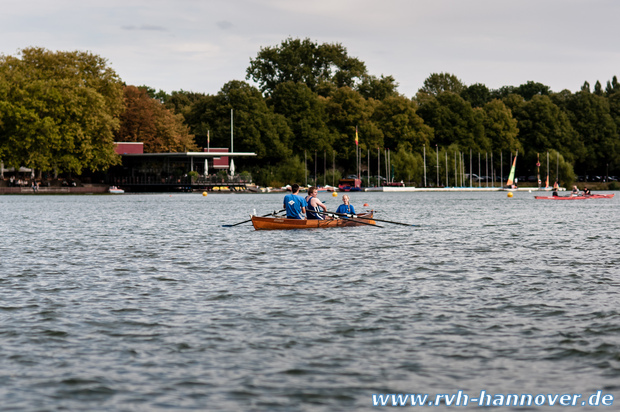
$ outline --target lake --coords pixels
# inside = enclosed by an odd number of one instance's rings
[[[408,227],[376,222],[383,226],[300,231],[255,231],[249,223],[230,228],[221,227],[248,219],[254,209],[259,216],[282,208],[283,194],[147,194],[63,196],[0,196],[0,404],[3,410],[140,411],[212,410],[233,411],[353,411],[385,409],[373,405],[373,394],[469,394],[582,394],[584,399],[600,390],[605,394],[620,395],[620,225],[619,198],[564,202],[534,200],[534,193],[456,193],[408,193],[351,193],[351,202],[358,211],[374,208],[376,218],[414,224]],[[332,211],[340,199],[320,194]],[[537,406],[503,410],[546,410]]]

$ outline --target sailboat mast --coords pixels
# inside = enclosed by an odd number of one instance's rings
[[[549,187],[549,152],[547,152],[547,172],[546,187]]]
[[[540,190],[541,185],[540,172],[540,168],[539,153],[537,153],[537,164],[536,162],[537,170],[537,175],[538,187]]]

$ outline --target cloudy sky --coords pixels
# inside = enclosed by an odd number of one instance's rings
[[[566,89],[576,92],[587,79],[592,85],[599,79],[603,85],[615,75],[620,75],[620,51],[618,21],[620,1],[612,0],[194,0],[0,0],[0,53],[15,56],[22,47],[37,46],[53,50],[86,50],[102,56],[127,84],[144,85],[167,91],[184,90],[214,94],[229,80],[244,80],[250,58],[255,58],[261,47],[276,46],[288,37],[308,38],[319,43],[341,43],[355,57],[366,63],[369,73],[375,75],[393,75],[399,84],[399,92],[412,97],[431,73],[447,72],[455,75],[466,84],[483,83],[490,88],[521,84],[531,80],[548,85],[555,91]]]

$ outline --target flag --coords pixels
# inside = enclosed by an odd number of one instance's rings
[[[355,143],[357,147],[359,143],[358,138],[358,132],[357,127],[356,125],[356,129],[355,142]]]

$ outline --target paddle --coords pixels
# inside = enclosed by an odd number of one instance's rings
[[[334,215],[352,218],[353,217],[357,219],[371,220],[388,223],[400,225],[405,226],[415,226],[415,225],[398,222],[391,221],[378,219],[374,218],[375,217],[371,218],[360,217],[359,215],[349,214],[341,214],[333,212],[327,212]]]
[[[335,215],[344,216],[349,216],[347,217],[355,216],[354,220],[355,219],[363,219],[365,218],[361,218],[355,215],[348,215],[340,214],[333,212],[329,212],[315,211],[315,213],[317,213],[326,215],[331,216]],[[366,225],[374,226],[378,227],[383,228],[383,226],[377,225],[372,223],[364,222],[360,220],[355,220],[356,223],[358,223]],[[365,219],[366,220],[374,220],[372,219]]]
[[[282,210],[277,211],[261,216],[262,217],[274,216],[286,210],[284,209],[280,209]],[[222,227],[233,227],[244,223],[251,222],[251,219],[234,224],[230,225],[222,225]]]

